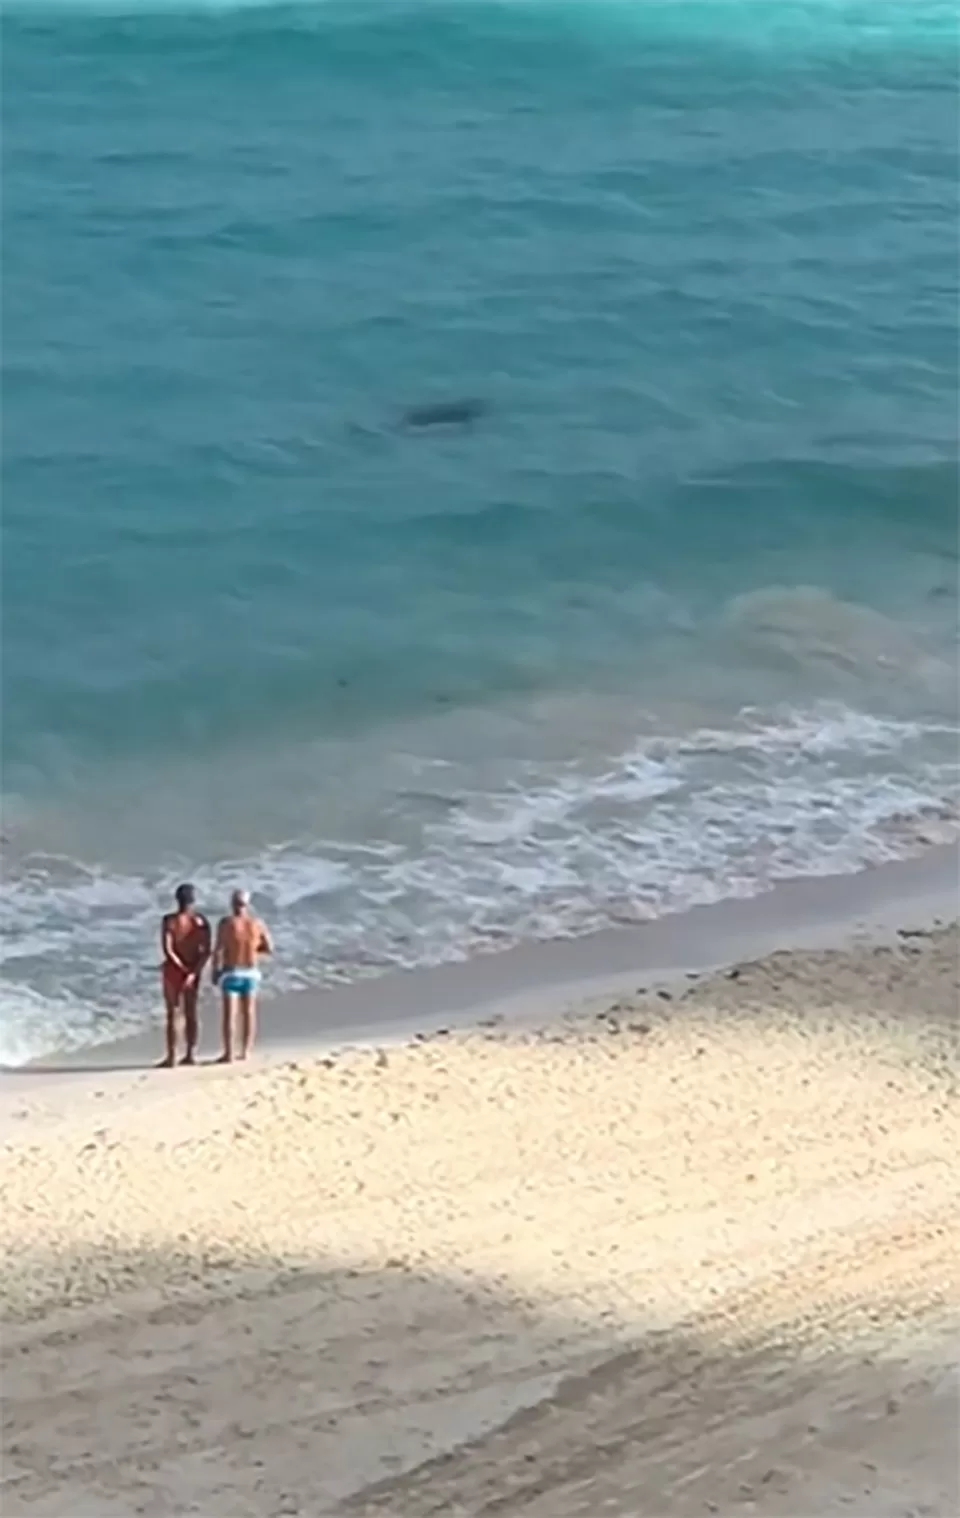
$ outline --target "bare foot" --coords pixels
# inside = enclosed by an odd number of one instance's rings
[[[192,1050],[187,1052],[179,1063],[183,1066],[191,1066],[196,1063],[195,1056]]]
[[[161,1069],[168,1068],[173,1068],[175,1062],[172,1055],[168,1055],[158,1062],[155,1068]]]
[[[232,1053],[223,1052],[216,1062],[218,1064],[228,1064],[233,1062],[233,1057]]]

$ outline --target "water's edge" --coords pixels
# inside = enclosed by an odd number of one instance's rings
[[[493,1015],[512,1021],[550,1020],[592,997],[613,996],[783,950],[841,947],[855,937],[888,937],[899,929],[920,931],[956,920],[960,910],[960,846],[941,846],[912,859],[882,865],[850,875],[794,878],[750,900],[728,899],[626,928],[605,929],[580,938],[525,945],[456,963],[398,972],[320,993],[299,992],[264,998],[260,1044],[271,1055],[296,1048],[317,1051],[346,1043],[391,1042],[443,1028],[464,1027]],[[7,1079],[48,1071],[65,1075],[117,1071],[150,1064],[159,1056],[160,1018],[155,1030],[91,1048],[66,1052],[3,1071]],[[204,1000],[205,1048],[213,1053],[217,1016],[212,997]]]

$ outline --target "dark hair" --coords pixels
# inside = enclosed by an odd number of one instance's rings
[[[175,892],[175,898],[179,907],[183,910],[193,905],[196,899],[196,894],[194,886],[188,883],[179,885]]]

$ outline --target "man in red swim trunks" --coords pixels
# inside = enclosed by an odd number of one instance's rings
[[[183,884],[175,892],[177,911],[163,916],[161,934],[163,955],[162,980],[166,1014],[166,1055],[160,1067],[171,1068],[176,1062],[177,1029],[181,1005],[183,1010],[186,1050],[182,1064],[194,1065],[198,1033],[197,1005],[201,976],[211,954],[211,930],[208,920],[195,909],[195,891],[192,885]]]

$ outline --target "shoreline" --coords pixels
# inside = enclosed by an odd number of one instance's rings
[[[262,998],[256,1064],[291,1054],[376,1043],[396,1044],[438,1030],[466,1029],[492,1017],[518,1026],[548,1020],[590,1001],[668,984],[782,950],[840,947],[857,940],[884,941],[903,928],[925,928],[956,920],[960,913],[960,845],[934,845],[921,855],[848,874],[791,878],[752,898],[729,898],[633,925],[605,929],[578,937],[528,943],[451,963],[390,972],[327,990],[290,992]],[[132,1070],[148,1071],[159,1056],[163,1020],[159,1006],[153,1029],[0,1068],[0,1111],[36,1077],[46,1085],[57,1075],[73,1086],[87,1077],[115,1077]],[[219,1017],[218,1004],[208,985],[201,1001],[201,1061],[214,1053]]]

